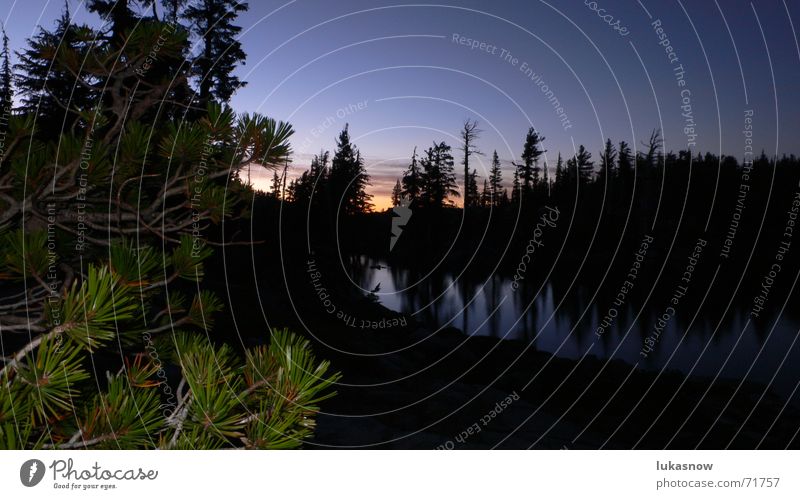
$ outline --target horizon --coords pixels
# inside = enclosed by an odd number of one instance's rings
[[[545,136],[543,161],[553,166],[557,151],[570,158],[579,144],[585,145],[595,159],[606,138],[624,140],[637,150],[653,128],[662,130],[665,151],[687,149],[741,158],[745,157],[744,114],[755,109],[750,137],[752,150],[774,157],[800,151],[800,136],[793,132],[793,117],[800,114],[800,99],[789,83],[800,78],[800,48],[792,35],[790,13],[800,7],[776,0],[755,6],[743,1],[697,5],[636,5],[610,0],[602,6],[617,23],[609,23],[592,9],[593,1],[554,6],[545,2],[523,6],[507,1],[494,2],[490,10],[476,0],[444,7],[428,1],[405,7],[385,0],[338,5],[315,0],[253,3],[236,21],[243,28],[240,38],[248,60],[233,73],[249,83],[234,94],[230,104],[236,112],[258,112],[293,124],[294,167],[306,167],[311,156],[322,149],[334,150],[336,133],[348,122],[353,130],[353,140],[365,158],[376,209],[388,207],[388,194],[416,146],[421,150],[442,139],[453,147],[458,183],[463,183],[457,133],[463,119],[477,120],[483,130],[477,146],[487,155],[473,157],[479,177],[485,178],[491,152],[497,150],[505,168],[520,155],[525,132],[530,125]],[[20,50],[39,24],[49,30],[63,8],[62,2],[14,2],[4,19],[13,52]],[[83,2],[67,1],[74,22],[98,25],[99,17],[86,12]]]

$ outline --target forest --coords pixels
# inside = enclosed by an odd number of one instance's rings
[[[534,126],[519,131],[520,157],[507,161],[481,148],[481,122],[453,116],[456,143],[410,144],[407,168],[397,172],[389,209],[375,209],[372,178],[362,152],[351,135],[358,121],[342,125],[332,151],[321,150],[305,169],[292,146],[293,124],[260,114],[233,111],[230,98],[245,85],[234,70],[246,62],[237,19],[249,6],[232,0],[88,0],[87,8],[107,21],[102,27],[75,24],[67,7],[52,26],[40,26],[12,63],[5,31],[0,59],[0,302],[0,447],[10,449],[267,449],[360,445],[436,448],[444,443],[453,427],[446,413],[469,423],[495,403],[475,398],[491,387],[497,400],[515,394],[505,417],[529,420],[514,411],[540,403],[572,425],[584,425],[586,447],[598,447],[606,437],[612,447],[718,446],[751,447],[768,436],[766,447],[796,445],[790,425],[798,410],[785,399],[752,383],[705,385],[703,379],[673,372],[661,378],[616,361],[608,369],[595,358],[582,365],[499,337],[474,336],[454,322],[442,325],[433,309],[413,316],[382,304],[380,284],[369,290],[353,284],[375,267],[358,262],[369,256],[431,283],[424,300],[444,292],[450,273],[464,276],[452,287],[469,299],[493,274],[513,278],[519,300],[532,300],[547,283],[562,317],[584,335],[611,342],[609,335],[594,332],[587,302],[614,313],[614,321],[637,324],[636,343],[645,352],[658,348],[658,322],[732,329],[731,307],[748,312],[757,336],[763,339],[776,313],[800,320],[792,277],[800,272],[792,238],[800,202],[800,166],[795,155],[776,156],[750,149],[729,155],[666,149],[658,127],[637,144],[611,138],[570,151],[547,151],[548,140]],[[562,447],[566,438],[545,439],[539,419],[509,447]],[[271,170],[270,190],[256,190],[247,177],[254,165]],[[418,401],[439,394],[455,378],[466,384],[423,407]],[[687,272],[678,306],[664,319],[659,306],[670,303]],[[687,387],[665,410],[656,392]],[[525,384],[522,374],[541,368],[540,385]],[[723,403],[731,415],[721,424],[710,419]],[[347,420],[347,414],[371,413],[369,425]],[[711,289],[757,289],[729,296],[707,292]],[[400,411],[389,410],[396,400],[409,403]],[[400,387],[382,386],[400,378]]]

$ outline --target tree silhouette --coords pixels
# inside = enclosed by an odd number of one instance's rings
[[[604,150],[600,151],[600,170],[598,173],[598,183],[603,184],[610,179],[611,180],[616,179],[616,164],[617,152],[610,138],[606,140]]]
[[[15,83],[21,98],[20,112],[37,115],[37,128],[43,135],[51,136],[71,127],[81,113],[90,109],[97,103],[97,93],[80,83],[69,68],[55,62],[66,54],[82,52],[86,50],[86,44],[78,39],[77,29],[71,22],[68,6],[66,5],[52,32],[40,26],[36,34],[26,42],[28,47],[16,53],[19,61],[14,67],[16,76]]]
[[[330,187],[328,182],[331,175],[329,168],[329,151],[322,151],[313,157],[311,161],[310,168],[302,173],[297,179],[290,183],[289,190],[289,195],[292,201],[305,205],[312,203],[315,205],[326,204],[329,200],[328,191]]]
[[[544,187],[544,191],[549,197],[550,191],[550,182],[547,162],[545,161],[543,165],[543,172],[542,183]]]
[[[392,190],[391,196],[392,206],[399,206],[402,196],[402,188],[400,180],[398,179],[395,184]]]
[[[337,140],[337,147],[332,161],[329,179],[329,183],[332,201],[341,207],[342,213],[347,214],[363,213],[369,211],[373,205],[369,202],[373,195],[367,193],[366,189],[370,178],[366,171],[359,150],[350,142],[349,127],[346,123]]]
[[[557,158],[556,166],[555,171],[555,179],[554,184],[557,189],[562,189],[567,182],[567,175],[564,170],[564,166],[562,157],[559,151]]]
[[[283,186],[283,180],[281,176],[279,176],[277,171],[275,171],[271,182],[271,190],[270,194],[277,199],[281,199]]]
[[[198,98],[201,108],[212,98],[220,102],[227,102],[235,91],[247,84],[233,74],[235,68],[244,61],[246,56],[237,37],[242,28],[233,24],[239,14],[248,10],[248,3],[235,0],[199,0],[185,9],[183,16],[190,24],[192,34],[202,40],[203,48],[192,61],[192,72],[199,82]]]
[[[515,205],[519,203],[521,199],[521,194],[522,190],[521,188],[519,171],[517,167],[512,163],[515,167],[513,172],[512,189],[511,200]]]
[[[181,10],[188,1],[189,0],[162,0],[162,5],[165,10],[164,20],[165,20],[176,25],[179,21],[179,17]]]
[[[10,55],[8,45],[8,37],[4,26],[2,26],[2,52],[0,52],[0,57],[2,61],[0,68],[0,113],[5,115],[12,106],[14,93],[13,88],[13,79],[10,64]]]
[[[493,206],[494,204],[492,193],[490,188],[488,179],[484,179],[483,188],[481,192],[480,201],[480,207],[486,207]]]
[[[454,170],[454,161],[450,152],[452,148],[443,141],[441,142],[434,142],[433,146],[427,149],[423,158],[420,162],[423,170],[422,177],[423,182],[422,197],[423,204],[428,207],[439,208],[443,207],[450,198],[460,196],[457,186]]]
[[[576,175],[581,183],[588,183],[592,181],[594,170],[594,164],[591,160],[591,155],[582,144],[580,145],[577,152],[574,157],[568,160],[567,164],[570,177]]]
[[[492,158],[492,162],[489,179],[489,190],[492,202],[494,206],[498,206],[501,200],[502,180],[502,172],[499,158],[496,150],[494,150]]]
[[[633,160],[631,150],[626,141],[620,141],[618,150],[617,165],[618,163],[617,171],[619,176],[624,179],[628,179],[632,177],[633,173]]]
[[[126,36],[135,25],[138,17],[131,6],[137,5],[146,6],[151,4],[154,0],[89,0],[87,3],[87,10],[95,13],[105,20],[110,21],[110,30],[104,35],[110,45],[115,48],[123,46],[126,42]]]
[[[415,146],[412,156],[411,162],[408,168],[405,172],[402,178],[402,194],[406,196],[410,202],[416,202],[421,198],[423,186],[422,170],[418,163],[416,150]]]
[[[482,131],[478,127],[478,122],[467,119],[464,124],[460,132],[460,136],[462,141],[462,149],[463,157],[462,164],[464,167],[464,207],[476,206],[478,202],[477,184],[473,186],[469,183],[474,179],[471,179],[470,174],[469,160],[471,155],[475,154],[482,155],[481,151],[477,149],[475,143]]]
[[[540,181],[539,173],[540,169],[538,163],[540,157],[545,151],[540,147],[545,138],[535,131],[534,127],[530,127],[526,135],[523,151],[521,156],[522,164],[513,163],[517,171],[522,198],[530,197]]]
[[[663,142],[661,138],[661,133],[660,129],[654,129],[652,132],[650,137],[647,142],[642,142],[646,149],[644,156],[644,161],[647,166],[652,168],[657,166],[656,160],[658,159]]]
[[[476,170],[472,169],[474,170],[469,174],[468,178],[467,187],[465,194],[465,198],[468,197],[471,199],[469,207],[473,207],[478,206],[480,201],[477,178],[478,178]]]

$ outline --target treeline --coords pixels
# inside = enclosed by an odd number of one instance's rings
[[[294,202],[304,206],[312,205],[316,208],[321,207],[346,215],[370,212],[373,206],[371,202],[372,195],[367,193],[370,177],[366,171],[361,153],[351,141],[347,124],[336,141],[336,149],[331,160],[329,151],[323,151],[313,157],[309,170],[305,171],[296,179],[290,181],[286,187],[285,197],[287,201]],[[276,170],[272,184],[272,195],[278,197],[282,195],[285,177],[279,177]]]
[[[335,248],[357,254],[365,253],[415,267],[462,268],[466,264],[484,269],[500,268],[513,271],[530,236],[529,226],[544,206],[557,207],[563,215],[547,249],[540,251],[536,267],[546,274],[550,250],[563,261],[580,262],[588,248],[595,259],[634,247],[645,234],[658,235],[666,253],[673,247],[691,247],[698,237],[706,237],[716,245],[733,245],[734,251],[726,261],[747,264],[748,248],[742,241],[759,240],[759,251],[769,252],[785,227],[784,212],[797,190],[800,167],[797,156],[768,157],[765,152],[746,155],[741,163],[736,157],[688,150],[665,151],[660,131],[654,130],[637,148],[627,142],[607,139],[595,154],[581,144],[571,156],[556,154],[554,164],[545,160],[545,137],[532,127],[524,133],[520,157],[511,162],[511,170],[501,162],[496,151],[491,154],[491,166],[485,180],[479,177],[474,166],[480,134],[476,121],[465,121],[458,150],[438,140],[420,154],[415,147],[408,166],[397,180],[392,193],[392,204],[410,206],[413,214],[390,251],[393,212],[367,214],[368,205],[355,202],[368,195],[369,181],[358,153],[354,162],[333,163],[357,165],[347,169],[329,165],[329,154],[323,151],[313,159],[312,167],[287,187],[282,216],[308,227],[309,240],[302,243],[313,248]],[[335,157],[346,157],[351,144],[344,130]],[[607,262],[602,259],[582,267],[584,273],[607,269]],[[272,197],[280,197],[281,177],[276,173]]]
[[[470,157],[484,154],[475,146],[481,132],[475,121],[467,120],[460,131],[461,141],[458,151],[463,171],[457,174],[453,147],[443,141],[435,142],[420,154],[414,149],[408,167],[397,180],[391,194],[393,206],[405,203],[416,208],[455,208],[460,200],[465,208],[538,207],[548,200],[574,196],[579,191],[586,197],[603,191],[609,198],[609,202],[617,202],[619,196],[633,196],[635,186],[638,193],[651,189],[659,179],[671,172],[713,168],[727,172],[774,166],[778,168],[790,167],[798,162],[794,154],[770,158],[763,151],[757,156],[749,155],[742,164],[734,156],[695,152],[690,150],[664,151],[660,130],[654,130],[635,152],[625,140],[616,143],[608,138],[595,157],[584,144],[565,160],[560,151],[553,165],[543,159],[545,137],[531,126],[525,135],[519,160],[512,160],[511,172],[503,168],[496,150],[491,154],[491,165],[486,178],[481,178],[475,168],[470,168]],[[323,151],[312,159],[311,167],[284,189],[284,178],[275,172],[270,195],[300,204],[341,203],[341,211],[346,214],[365,213],[371,210],[370,180],[359,151],[350,142],[346,126],[338,139],[333,161],[329,166],[330,152]]]

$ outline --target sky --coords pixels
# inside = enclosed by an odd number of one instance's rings
[[[494,149],[502,159],[505,181],[511,182],[511,161],[519,157],[528,126],[545,136],[546,161],[552,169],[559,151],[567,158],[582,143],[597,157],[606,138],[640,147],[654,128],[662,129],[665,150],[722,153],[742,158],[745,151],[745,115],[752,114],[752,140],[757,152],[764,149],[768,155],[800,152],[800,134],[797,129],[800,112],[800,54],[796,34],[800,19],[800,2],[793,0],[629,0],[569,1],[469,0],[406,3],[387,0],[253,0],[238,21],[247,62],[236,71],[248,84],[234,95],[231,104],[238,112],[257,112],[293,123],[294,172],[306,168],[313,153],[334,148],[337,134],[346,123],[365,160],[377,209],[389,206],[388,193],[407,165],[415,146],[421,150],[442,139],[456,149],[460,146],[459,129],[466,119],[478,120],[482,133],[477,145],[486,154],[470,162],[484,179]],[[40,24],[50,28],[63,7],[63,0],[3,0],[0,13],[14,50],[20,49]],[[69,1],[71,11],[78,22],[98,22],[79,1]],[[257,187],[265,187],[272,172],[252,172]]]

